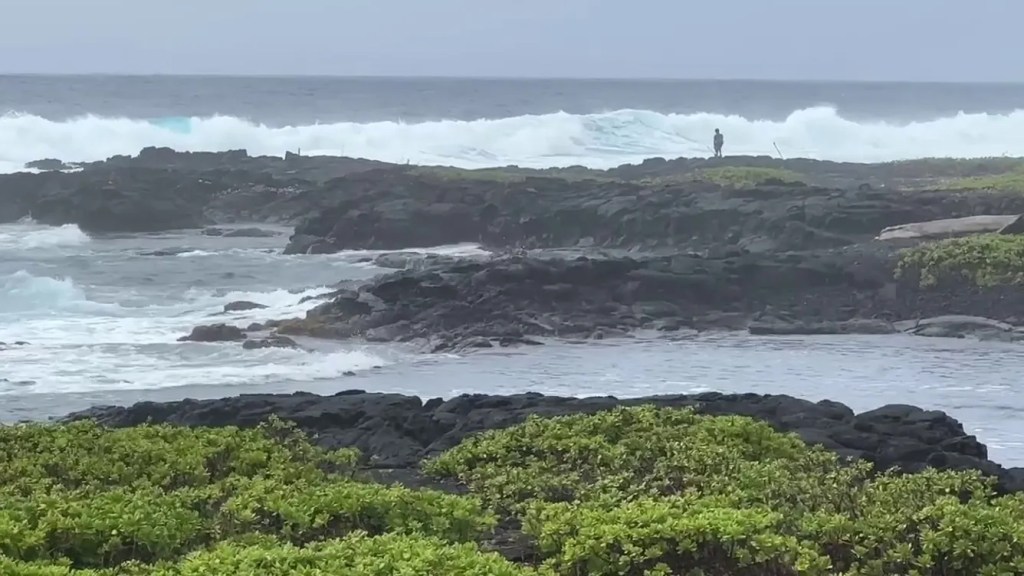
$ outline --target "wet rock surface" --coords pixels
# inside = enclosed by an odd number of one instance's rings
[[[1004,318],[1024,310],[1024,293],[1011,287],[923,289],[912,279],[897,281],[892,276],[899,248],[876,242],[835,250],[763,254],[748,253],[722,258],[708,258],[695,254],[575,257],[560,253],[539,253],[523,256],[500,256],[484,260],[443,260],[381,275],[363,285],[339,291],[301,317],[268,323],[277,333],[339,339],[360,338],[375,342],[422,341],[428,351],[461,351],[518,344],[537,337],[578,338],[620,337],[641,329],[674,332],[681,330],[747,330],[755,334],[890,334],[906,332],[924,335],[942,329],[951,335],[970,331],[1008,338],[1018,333],[999,323],[990,325],[981,320],[926,321],[918,327],[917,320],[951,314]]]
[[[285,336],[278,335],[275,335],[264,338],[258,339],[249,339],[244,341],[242,346],[245,350],[254,350],[272,348],[276,348],[295,349],[299,348],[298,344],[292,339]]]
[[[241,328],[221,323],[217,324],[198,326],[193,329],[190,334],[179,338],[178,341],[207,342],[217,342],[238,341],[245,340],[246,335]]]

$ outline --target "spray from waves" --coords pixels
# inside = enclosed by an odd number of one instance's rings
[[[23,221],[16,224],[0,226],[0,251],[9,250],[31,250],[80,246],[90,242],[91,238],[75,224],[68,224],[57,227],[50,227],[36,224],[30,221]]]
[[[10,326],[18,317],[26,315],[43,315],[47,316],[69,314],[96,315],[108,314],[120,307],[115,304],[109,304],[92,301],[88,299],[84,290],[76,285],[70,278],[36,277],[23,269],[12,274],[0,277],[0,322]]]
[[[69,314],[89,316],[91,324],[102,323],[104,319],[115,320],[134,318],[148,322],[165,320],[178,329],[209,321],[213,317],[221,314],[225,303],[241,300],[251,301],[264,306],[242,314],[237,314],[220,320],[248,320],[277,318],[300,315],[319,302],[312,298],[330,291],[326,286],[313,287],[297,292],[287,290],[257,291],[235,291],[220,293],[192,288],[180,299],[140,306],[125,306],[116,301],[97,301],[90,298],[88,293],[70,278],[54,278],[46,276],[36,276],[24,270],[0,277],[0,314],[10,319],[48,317],[62,318]]]
[[[786,156],[851,161],[882,161],[928,157],[957,157],[1024,156],[1024,110],[1004,115],[964,114],[911,123],[855,122],[841,117],[835,109],[824,106],[794,111],[783,121],[753,120],[739,116],[703,113],[680,115],[641,110],[625,110],[583,115],[560,113],[467,121],[340,123],[274,127],[228,116],[150,120],[85,116],[58,122],[23,113],[0,116],[0,169],[10,169],[32,160],[51,156],[69,161],[98,161],[116,154],[134,154],[146,146],[165,146],[184,151],[216,151],[245,148],[252,154],[279,155],[300,149],[306,154],[342,155],[421,164],[442,164],[471,168],[514,164],[537,167],[579,164],[601,168],[651,157],[707,156],[713,128],[723,129],[728,154],[775,155],[775,144]]]
[[[33,344],[6,350],[5,380],[20,383],[16,386],[6,386],[0,380],[0,395],[36,393],[57,394],[95,391],[140,390],[181,387],[281,385],[290,382],[302,383],[320,380],[334,380],[349,372],[366,370],[392,363],[387,359],[363,349],[348,349],[312,354],[300,350],[270,349],[240,352],[236,346],[207,346],[209,354],[183,356],[155,346],[124,346],[94,345],[60,350],[62,362],[53,362],[54,352],[52,348],[43,347]]]
[[[197,323],[226,322],[244,325],[248,321],[299,314],[318,301],[301,302],[307,296],[323,293],[327,288],[316,288],[295,294],[287,291],[210,293],[196,290],[187,294],[185,300],[174,305],[157,305],[132,309],[115,304],[90,301],[88,293],[71,280],[45,277],[22,271],[0,277],[0,342],[26,341],[30,344],[4,349],[4,369],[0,385],[0,396],[8,394],[79,392],[93,390],[133,390],[183,386],[276,384],[338,378],[350,371],[360,371],[392,362],[368,349],[345,347],[314,353],[288,349],[242,350],[235,344],[178,343],[176,339]],[[215,317],[226,302],[243,299],[261,303],[268,308]]]

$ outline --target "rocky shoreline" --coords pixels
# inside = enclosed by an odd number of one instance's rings
[[[784,395],[702,393],[694,395],[670,395],[620,399],[614,397],[568,398],[531,393],[505,396],[480,394],[424,400],[414,396],[349,390],[327,397],[302,392],[288,395],[242,395],[229,398],[161,403],[145,402],[126,407],[103,406],[67,415],[62,422],[91,419],[110,427],[130,427],[147,423],[192,426],[255,426],[272,416],[291,421],[314,438],[314,443],[329,449],[358,448],[364,456],[364,465],[384,478],[415,484],[425,481],[416,473],[420,462],[448,450],[476,432],[505,428],[523,422],[528,415],[555,416],[596,413],[618,406],[692,407],[699,413],[716,416],[739,415],[766,422],[778,430],[797,433],[806,443],[822,446],[844,457],[867,460],[880,470],[894,468],[915,473],[927,467],[948,470],[978,470],[997,479],[1000,492],[1024,492],[1024,468],[1005,468],[989,460],[987,447],[965,431],[958,421],[942,412],[905,405],[890,405],[858,414],[841,403],[830,401],[813,402]]]
[[[882,334],[902,332],[931,336],[970,336],[1007,341],[1024,340],[1024,294],[1015,286],[979,286],[967,281],[924,287],[915,272],[895,278],[901,250],[939,237],[1004,228],[1014,235],[1016,217],[1024,212],[1024,195],[1014,190],[963,190],[955,183],[1015,169],[1011,160],[930,160],[872,165],[762,158],[654,160],[604,171],[581,168],[522,170],[515,167],[475,171],[396,165],[358,159],[323,157],[249,157],[245,152],[183,153],[149,147],[137,155],[75,166],[76,172],[0,175],[0,222],[27,217],[52,225],[74,223],[90,233],[139,232],[201,227],[208,236],[265,233],[252,227],[226,233],[217,225],[269,223],[295,226],[284,253],[299,255],[358,249],[394,250],[469,242],[493,251],[493,257],[427,257],[399,252],[376,257],[374,263],[393,272],[363,283],[343,282],[302,318],[280,319],[258,326],[201,327],[196,339],[245,340],[242,330],[257,333],[253,346],[290,345],[290,336],[421,343],[427,351],[448,351],[536,343],[536,337],[606,338],[646,329],[678,334],[679,330],[747,330],[759,334]],[[35,163],[37,169],[69,168],[61,162]]]

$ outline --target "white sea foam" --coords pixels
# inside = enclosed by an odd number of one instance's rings
[[[30,250],[44,248],[73,247],[89,243],[92,239],[75,224],[69,224],[58,227],[50,227],[38,225],[29,221],[0,227],[0,250]]]
[[[284,380],[301,381],[336,378],[349,371],[363,370],[390,363],[367,348],[343,346],[317,353],[286,349],[242,350],[238,343],[180,343],[176,340],[196,325],[221,322],[243,326],[255,321],[301,315],[318,301],[301,302],[306,297],[327,292],[326,286],[295,293],[284,290],[217,292],[193,289],[176,303],[133,308],[90,299],[88,291],[66,278],[40,276],[20,271],[0,277],[0,342],[28,341],[27,345],[4,349],[4,381],[30,383],[0,388],[0,394],[35,392],[55,393],[94,390],[145,389],[187,385],[265,383]],[[224,314],[223,305],[236,300],[253,301],[268,308]]]
[[[150,120],[86,116],[58,122],[32,115],[11,113],[0,117],[0,171],[11,171],[26,162],[51,156],[68,161],[97,161],[116,154],[135,154],[144,146],[165,146],[184,151],[216,151],[245,148],[252,154],[280,155],[300,149],[306,154],[343,155],[399,162],[477,167],[512,165],[539,167],[579,164],[594,167],[608,167],[649,157],[709,156],[709,136],[716,127],[725,132],[727,154],[776,155],[776,145],[785,155],[846,161],[880,161],[940,156],[963,157],[1024,156],[1024,110],[1008,114],[967,113],[911,123],[857,122],[841,117],[835,109],[823,106],[794,111],[781,122],[716,114],[666,114],[643,110],[623,110],[583,115],[560,113],[467,121],[446,120],[412,123],[393,121],[274,127],[228,116]]]

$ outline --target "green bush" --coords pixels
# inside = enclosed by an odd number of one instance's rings
[[[900,278],[909,273],[917,273],[921,287],[932,287],[946,280],[967,281],[981,287],[1024,284],[1024,235],[983,234],[969,237],[947,239],[919,245],[902,251],[896,270],[896,277]]]
[[[64,564],[37,564],[18,562],[0,557],[0,574],[5,576],[406,576],[436,575],[441,576],[531,576],[539,574],[535,569],[515,565],[496,554],[482,552],[474,543],[452,544],[440,539],[422,536],[392,534],[374,537],[356,531],[342,539],[319,542],[305,547],[279,543],[270,538],[221,543],[209,550],[194,553],[177,563],[148,566],[137,564],[106,570],[75,570]]]
[[[530,417],[524,424],[509,429],[490,431],[467,439],[458,446],[425,464],[425,471],[431,475],[460,479],[489,503],[504,511],[522,511],[530,501],[567,502],[599,498],[622,500],[635,496],[673,495],[694,491],[707,494],[742,493],[760,500],[789,501],[798,506],[820,506],[818,494],[823,485],[855,483],[867,473],[866,466],[838,467],[836,456],[819,448],[810,448],[795,435],[777,433],[769,425],[739,416],[703,417],[688,409],[641,408],[620,408],[592,415],[577,415],[548,419]],[[788,483],[778,483],[779,476],[791,479]]]
[[[275,421],[251,430],[186,428],[162,425],[113,430],[85,422],[63,426],[27,425],[0,428],[0,554],[21,561],[64,561],[77,568],[114,567],[131,560],[147,563],[173,560],[224,539],[255,533],[272,533],[298,543],[343,536],[355,531],[427,534],[462,542],[492,529],[495,519],[475,497],[459,497],[434,491],[360,483],[352,479],[357,453],[350,450],[331,452],[313,446],[304,435],[292,426]]]
[[[322,542],[303,548],[269,543],[262,545],[222,545],[210,551],[193,555],[174,568],[156,572],[151,576],[226,576],[230,575],[289,576],[332,576],[341,575],[364,576],[430,575],[491,576],[521,576],[534,573],[531,569],[515,566],[496,554],[483,553],[473,544],[451,544],[435,538],[391,535],[372,537],[356,533],[342,540]]]
[[[974,472],[879,473],[863,462],[854,464],[749,418],[701,416],[690,410],[642,407],[547,419],[533,417],[520,425],[475,436],[424,465],[431,475],[462,479],[475,494],[461,495],[358,482],[354,478],[355,452],[332,453],[315,447],[295,428],[276,421],[254,429],[189,429],[162,425],[110,431],[90,423],[0,427],[0,576],[418,576],[422,575],[539,576],[886,576],[897,574],[920,576],[1024,574],[1024,495],[996,497],[993,481]],[[502,530],[520,529],[527,540],[515,555],[530,562],[517,564],[486,550],[500,515]]]
[[[829,560],[791,534],[785,534],[783,514],[760,507],[742,508],[727,500],[673,496],[655,499],[644,498],[623,503],[613,508],[590,504],[575,505],[564,503],[538,505],[528,514],[525,523],[527,531],[536,536],[540,550],[551,557],[546,564],[559,574],[588,574],[592,576],[685,574],[701,568],[707,573],[739,576],[769,574],[826,574],[830,566]]]
[[[82,421],[60,426],[34,424],[0,427],[0,487],[9,492],[37,493],[50,487],[98,490],[108,487],[144,486],[170,490],[211,486],[227,478],[252,477],[269,474],[281,475],[294,480],[319,477],[323,470],[352,474],[359,452],[352,450],[330,452],[315,447],[292,425],[275,419],[251,430],[228,427],[214,429],[146,425],[121,429],[107,429],[91,421]]]
[[[494,528],[497,518],[485,511],[477,498],[456,496],[428,490],[421,491],[371,484],[326,481],[304,484],[298,491],[295,485],[275,480],[253,482],[233,495],[223,508],[220,528],[227,534],[268,533],[301,545],[316,540],[336,538],[357,530],[377,535],[387,532],[428,534],[457,542],[470,540]]]
[[[428,473],[459,478],[488,502],[521,518],[525,532],[535,538],[545,565],[555,573],[569,575],[713,574],[746,575],[779,574],[867,576],[1024,573],[1024,525],[1018,526],[1024,507],[1023,497],[995,498],[991,481],[974,472],[876,473],[866,463],[846,464],[833,455],[744,417],[703,417],[691,411],[644,407],[549,419],[532,418],[517,428],[481,433],[426,464]]]

